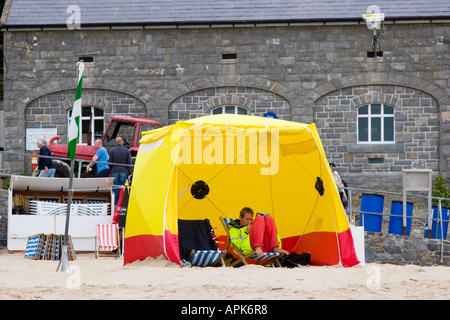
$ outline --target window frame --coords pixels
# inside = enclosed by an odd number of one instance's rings
[[[368,103],[357,108],[357,119],[356,123],[357,131],[357,144],[395,144],[395,108],[390,105],[382,103]],[[373,125],[372,123],[375,118],[380,119],[380,125],[381,137],[379,141],[373,141],[373,129],[372,131]],[[367,129],[368,141],[360,141],[360,119],[364,118],[367,119]],[[392,118],[392,140],[385,140],[386,131],[385,126],[385,119],[389,119],[387,118]],[[372,108],[375,104],[380,106],[380,113],[372,113]],[[362,107],[367,107],[367,114],[359,114]],[[385,107],[388,107],[392,109],[392,113],[385,113]]]
[[[79,134],[80,138],[77,144],[84,145],[94,145],[95,139],[100,139],[103,134],[105,129],[104,114],[104,110],[93,106],[82,106],[81,119],[80,118],[81,123],[79,129],[80,130]],[[83,121],[90,121],[90,128],[92,133],[90,141],[84,141],[87,139],[83,139]],[[101,134],[96,134],[95,129],[95,123],[100,120],[102,121],[102,130]],[[67,131],[68,131],[70,126],[71,116],[73,108],[67,111],[67,115],[68,119],[67,124],[68,122]],[[90,108],[90,116],[83,116],[83,112],[86,108]],[[96,115],[96,111],[101,111],[102,115]]]
[[[239,109],[244,110],[245,110],[246,114],[244,115],[249,115],[249,110],[246,108],[240,106],[232,105],[222,105],[224,106],[219,106],[212,109],[211,109],[210,113],[211,115],[218,114],[239,114],[238,111]],[[227,108],[229,108],[232,107],[234,108],[234,113],[225,112]],[[223,111],[220,113],[214,113],[215,110],[219,110],[220,109]]]

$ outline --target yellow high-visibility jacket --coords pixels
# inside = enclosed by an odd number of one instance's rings
[[[230,230],[230,234],[231,242],[241,250],[244,255],[250,254],[250,253],[254,252],[251,246],[250,241],[249,234],[246,232],[248,227],[244,226],[244,227],[240,226],[240,222],[237,218],[229,223]],[[278,232],[277,237],[280,249],[281,247],[281,239]]]
[[[251,247],[249,236],[250,235],[246,233],[247,228],[246,226],[242,227],[241,228],[240,223],[238,219],[236,219],[229,223],[230,229],[230,234],[231,242],[242,251],[243,254],[245,255],[249,254],[253,252],[253,250]]]

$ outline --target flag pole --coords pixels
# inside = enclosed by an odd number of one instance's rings
[[[65,228],[64,238],[63,242],[62,253],[60,261],[58,265],[58,269],[61,267],[62,272],[69,270],[70,266],[69,267],[68,244],[68,237],[70,218],[71,206],[72,202],[73,190],[73,186],[74,164],[74,160],[71,160],[71,165],[69,183],[68,195],[67,206],[67,210]]]
[[[61,258],[58,266],[57,271],[61,268],[62,273],[70,268],[69,264],[68,247],[68,237],[71,207],[72,203],[73,191],[74,161],[76,153],[76,146],[79,139],[81,116],[81,97],[84,65],[81,61],[77,63],[78,69],[77,87],[76,91],[75,98],[71,119],[69,126],[67,154],[71,161],[70,170],[69,184],[67,205],[67,209],[65,231],[63,244]]]

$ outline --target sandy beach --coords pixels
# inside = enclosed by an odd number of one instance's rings
[[[422,267],[411,265],[399,266],[388,264],[369,264],[347,268],[337,266],[327,267],[310,266],[291,269],[285,268],[270,268],[253,265],[237,268],[212,267],[202,268],[183,268],[162,258],[149,258],[144,261],[138,261],[124,266],[121,258],[102,257],[95,259],[94,254],[88,253],[77,254],[76,260],[70,262],[70,272],[57,271],[58,261],[38,260],[27,259],[22,252],[10,253],[6,250],[1,250],[0,258],[0,299],[7,300],[165,300],[330,300],[448,300],[450,289],[450,268],[443,266]]]

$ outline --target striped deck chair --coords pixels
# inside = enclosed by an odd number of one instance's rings
[[[274,264],[279,267],[282,267],[278,259],[284,256],[280,253],[267,252],[260,256],[256,255],[254,252],[246,255],[244,255],[242,251],[236,246],[232,243],[229,231],[229,223],[234,219],[228,218],[220,217],[220,221],[221,221],[226,232],[228,239],[225,248],[225,252],[227,252],[230,246],[237,255],[238,255],[239,259],[228,264],[228,266],[235,266],[240,263],[245,264],[243,265],[248,265],[247,259],[255,260],[257,264],[274,266]]]
[[[25,257],[27,258],[38,259],[40,258],[40,250],[39,248],[43,240],[44,236],[43,234],[36,234],[38,235],[29,236],[25,253]]]
[[[110,254],[114,254],[116,258],[120,256],[120,244],[118,228],[118,224],[97,224],[97,233],[95,239],[95,256],[97,259],[99,255],[106,252]]]
[[[281,253],[267,252],[265,253],[262,254],[264,255],[259,256],[253,253],[254,254],[250,255],[249,259],[257,261],[257,263],[260,263],[264,265],[270,265],[273,263],[274,263],[279,267],[281,267],[281,265],[278,260],[282,255]]]
[[[184,220],[178,219],[178,233],[180,253],[180,258],[188,261],[190,265],[202,267],[209,266],[215,266],[219,261],[225,251],[218,250],[217,240],[213,229],[208,219],[200,220]]]
[[[189,261],[192,265],[202,267],[213,265],[220,259],[224,251],[206,250],[198,250],[193,253],[189,259]]]

